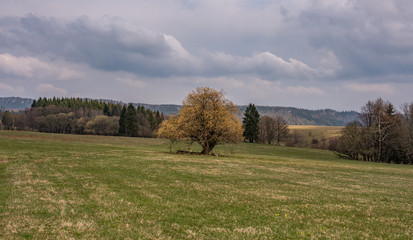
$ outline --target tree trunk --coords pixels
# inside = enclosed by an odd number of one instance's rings
[[[209,155],[213,148],[215,147],[216,143],[204,143],[206,144],[202,144],[201,147],[204,149],[201,152],[201,154],[205,155]]]
[[[210,150],[208,146],[203,146],[203,150],[201,152],[202,155],[208,155],[210,152]]]

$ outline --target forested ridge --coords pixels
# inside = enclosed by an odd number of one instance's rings
[[[135,107],[132,103],[128,105],[123,104],[98,100],[77,98],[40,98],[32,102],[31,107],[19,112],[12,112],[6,111],[2,113],[2,125],[4,129],[11,130],[28,130],[53,133],[91,134],[104,135],[109,135],[153,137],[155,131],[164,118],[163,114],[158,111],[152,111],[142,106]]]
[[[0,97],[0,110],[4,110],[2,111],[9,110],[15,110],[13,111],[23,110],[26,108],[30,107],[33,101],[34,100],[30,98],[12,97]]]
[[[337,111],[330,109],[311,110],[291,107],[263,106],[256,106],[256,107],[261,116],[267,115],[273,117],[279,116],[286,120],[289,125],[309,125],[332,126],[344,126],[357,119],[358,115],[357,111]],[[23,110],[30,107],[34,99],[12,97],[8,97],[6,98],[0,98],[0,109],[7,110]],[[146,109],[149,109],[154,112],[158,111],[166,115],[176,115],[182,107],[182,105],[170,104],[157,104],[133,103],[134,107],[142,106]],[[241,105],[236,106],[239,111],[238,117],[242,119],[242,114],[248,106]],[[104,99],[100,99],[99,101],[108,103],[121,104],[125,103],[117,101]]]
[[[271,117],[275,117],[279,116],[286,120],[288,124],[293,125],[309,125],[332,126],[344,126],[350,122],[355,121],[359,114],[355,111],[337,111],[330,109],[311,110],[291,107],[262,106],[256,106],[257,110],[262,116],[266,115]],[[244,112],[248,106],[238,106],[239,112]]]

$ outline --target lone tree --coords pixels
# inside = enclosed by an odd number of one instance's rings
[[[243,125],[244,129],[243,136],[251,143],[258,140],[259,128],[260,115],[257,110],[254,104],[250,103],[246,109],[244,113],[243,121]]]
[[[218,143],[234,143],[242,140],[242,126],[236,116],[237,110],[233,103],[224,98],[224,92],[206,87],[200,87],[190,93],[183,102],[183,106],[178,115],[162,124],[158,132],[158,136],[169,139],[174,142],[177,139],[190,139],[199,143],[203,150],[201,154],[208,155]]]

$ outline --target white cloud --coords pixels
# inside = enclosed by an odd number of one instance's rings
[[[358,83],[352,82],[354,83],[348,83],[344,85],[344,87],[350,90],[355,92],[370,93],[374,93],[378,95],[392,95],[396,93],[396,91],[391,84],[387,83]]]
[[[79,78],[83,76],[81,73],[67,66],[61,68],[61,65],[67,65],[68,63],[55,63],[50,62],[42,61],[34,57],[28,56],[18,57],[8,53],[0,54],[0,73],[12,76],[12,77],[42,80],[46,79],[55,80],[67,80],[75,78]]]
[[[141,81],[136,79],[126,78],[125,78],[120,77],[116,78],[116,81],[120,82],[129,86],[139,88],[145,88],[147,85],[148,84],[143,81]]]
[[[293,58],[289,58],[288,61],[270,52],[258,52],[249,57],[243,57],[229,54],[222,52],[210,52],[204,51],[203,60],[206,70],[210,74],[247,74],[265,76],[269,79],[273,79],[275,77],[282,77],[294,79],[306,79],[313,78],[319,74],[319,71],[298,60]]]
[[[81,17],[73,21],[63,24],[55,19],[48,19],[31,15],[10,25],[0,21],[0,25],[8,32],[14,32],[14,35],[4,35],[5,41],[11,43],[10,51],[26,51],[28,56],[42,56],[42,59],[58,59],[73,64],[87,64],[92,68],[111,72],[122,71],[148,77],[191,76],[226,76],[236,74],[248,74],[270,78],[279,77],[308,79],[318,76],[320,71],[295,58],[287,58],[287,60],[269,51],[257,52],[245,56],[219,51],[213,51],[206,49],[190,52],[172,35],[159,33],[134,26],[127,21],[117,17],[110,17],[106,16],[99,19],[91,19],[87,17]],[[82,76],[73,70],[66,67],[62,69],[52,63],[47,63],[33,57],[15,57],[10,54],[6,54],[3,67],[7,72],[11,72],[28,78],[34,76],[55,76],[59,79],[72,78]],[[53,28],[53,34],[36,30],[38,29],[47,29]],[[13,38],[21,38],[21,42],[14,42]],[[29,41],[36,38],[36,42]]]
[[[325,95],[325,93],[322,89],[315,87],[294,86],[289,86],[291,87],[287,87],[286,90],[287,91],[293,94],[298,95],[313,95],[320,96]]]
[[[61,87],[54,80],[70,80],[70,84],[65,83],[66,92],[104,98],[113,96],[122,100],[135,98],[144,102],[175,102],[196,86],[201,85],[223,89],[242,102],[260,99],[260,104],[297,103],[315,104],[333,106],[333,102],[347,109],[353,108],[356,101],[364,102],[367,97],[373,97],[378,94],[402,101],[401,92],[412,92],[411,81],[413,74],[413,0],[362,0],[287,0],[267,1],[231,0],[223,2],[219,0],[182,1],[178,0],[167,1],[157,0],[147,1],[121,0],[114,2],[93,0],[86,2],[76,0],[56,3],[38,0],[21,0],[18,8],[15,1],[5,1],[0,11],[0,78],[3,83],[2,89],[17,90],[16,85],[25,87],[26,94],[34,96],[37,84],[48,83]],[[404,101],[411,101],[411,95],[404,93]],[[328,91],[335,87],[341,87],[337,92]],[[346,100],[345,94],[352,99],[352,103]],[[338,92],[343,95],[340,99],[336,98]],[[32,11],[37,15],[26,15]],[[288,97],[294,94],[294,100]]]
[[[325,75],[330,76],[334,76],[337,72],[338,71],[342,70],[342,66],[339,60],[333,51],[332,51],[328,49],[322,49],[319,51],[320,57],[320,63],[321,67],[323,70],[321,71],[324,71]]]
[[[56,87],[51,84],[39,84],[35,89],[37,93],[46,95],[47,96],[64,96],[68,94],[68,91],[62,88]]]
[[[1,93],[4,95],[17,94],[23,94],[24,92],[24,88],[20,87],[13,87],[7,84],[3,83],[0,82],[0,90],[4,90],[5,92]],[[6,93],[8,94],[5,94]]]
[[[169,45],[172,50],[172,56],[174,57],[186,59],[190,59],[191,57],[189,53],[181,44],[176,38],[170,35],[168,35],[164,34],[164,37],[168,45]]]
[[[52,69],[48,64],[37,59],[32,57],[17,57],[7,53],[3,54],[0,54],[0,70],[4,73],[21,77],[32,78],[35,74],[44,72],[48,72]]]

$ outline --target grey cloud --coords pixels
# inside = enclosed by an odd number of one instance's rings
[[[299,28],[305,29],[310,45],[318,49],[329,49],[333,51],[343,66],[342,71],[338,73],[338,77],[345,78],[375,77],[386,75],[408,75],[413,74],[413,21],[411,13],[406,15],[406,8],[412,10],[412,1],[354,1],[342,7],[327,6],[312,8],[301,13],[299,20]]]
[[[41,84],[50,84],[54,87],[65,90],[71,95],[93,97],[112,97],[137,101],[172,102],[178,103],[184,96],[181,92],[187,92],[199,85],[223,88],[231,95],[237,95],[235,102],[246,104],[259,98],[262,104],[281,104],[305,107],[337,107],[348,109],[357,109],[361,103],[385,93],[396,106],[405,101],[411,101],[413,66],[413,0],[262,0],[258,1],[182,0],[163,1],[157,0],[81,1],[77,0],[54,3],[40,0],[5,1],[0,6],[0,94],[23,93],[32,97],[38,97],[38,93],[32,93]],[[26,15],[34,11],[39,15]],[[121,17],[100,17],[104,15]]]
[[[256,53],[249,57],[234,56],[232,55],[220,52],[204,52],[203,58],[207,69],[217,75],[246,74],[253,74],[271,79],[278,78],[286,78],[297,79],[301,78],[306,79],[313,78],[320,75],[319,71],[310,67],[304,63],[298,60],[292,58],[285,60],[278,56],[269,52],[264,52]]]
[[[60,57],[73,62],[84,62],[95,68],[111,71],[128,71],[151,75],[162,74],[163,69],[168,66],[168,58],[172,51],[173,51],[166,41],[163,35],[139,29],[128,28],[120,19],[105,17],[97,21],[93,21],[86,17],[80,18],[73,22],[68,23],[64,23],[52,18],[48,19],[31,15],[23,18],[16,18],[11,21],[9,18],[0,20],[0,48],[2,52],[11,52],[20,55],[41,55],[53,58]]]
[[[308,0],[254,1],[229,1],[224,4],[220,1],[180,1],[122,1],[118,4],[109,3],[102,4],[101,8],[95,9],[96,3],[83,3],[86,14],[96,16],[105,13],[125,17],[129,20],[134,20],[155,31],[147,31],[128,24],[123,19],[108,17],[96,20],[86,17],[70,22],[62,22],[56,19],[31,16],[23,18],[1,18],[0,49],[5,52],[10,49],[14,50],[15,55],[24,55],[25,50],[30,49],[28,55],[33,52],[63,57],[71,61],[84,62],[95,68],[113,71],[123,70],[146,76],[196,75],[215,76],[221,74],[257,74],[269,78],[286,76],[306,78],[306,74],[291,76],[282,71],[276,71],[277,67],[257,64],[254,52],[270,52],[288,62],[291,57],[299,60],[318,73],[309,75],[321,79],[319,70],[329,66],[320,66],[320,60],[323,56],[317,55],[317,50],[332,51],[341,67],[339,73],[326,69],[332,77],[339,76],[339,80],[363,78],[374,82],[377,76],[408,75],[413,74],[413,2],[409,0],[370,0],[354,1]],[[156,31],[164,32],[174,36],[191,51],[190,58],[176,56],[175,52],[162,33]],[[227,54],[233,57],[233,61],[227,65],[215,51]],[[64,5],[73,11],[80,3],[75,2]],[[256,67],[244,67],[243,62],[251,62]],[[49,4],[43,13],[52,14]],[[59,9],[54,16],[67,15]],[[199,54],[198,50],[203,47],[207,50]],[[42,12],[39,6],[36,11]]]
[[[318,75],[318,71],[298,60],[292,58],[285,60],[270,52],[258,52],[248,57],[232,55],[222,52],[214,52],[207,50],[200,51],[197,56],[190,53],[172,36],[143,29],[131,24],[119,18],[105,17],[98,20],[94,20],[87,17],[82,17],[70,22],[66,22],[51,18],[38,17],[32,15],[22,18],[0,18],[0,39],[4,40],[0,45],[0,49],[4,52],[9,51],[13,54],[20,55],[30,55],[43,56],[52,60],[56,58],[62,58],[67,61],[85,63],[94,68],[106,71],[125,71],[144,76],[162,77],[169,76],[212,76],[242,74],[247,74],[263,76],[267,78],[281,77],[290,78],[311,78]]]

